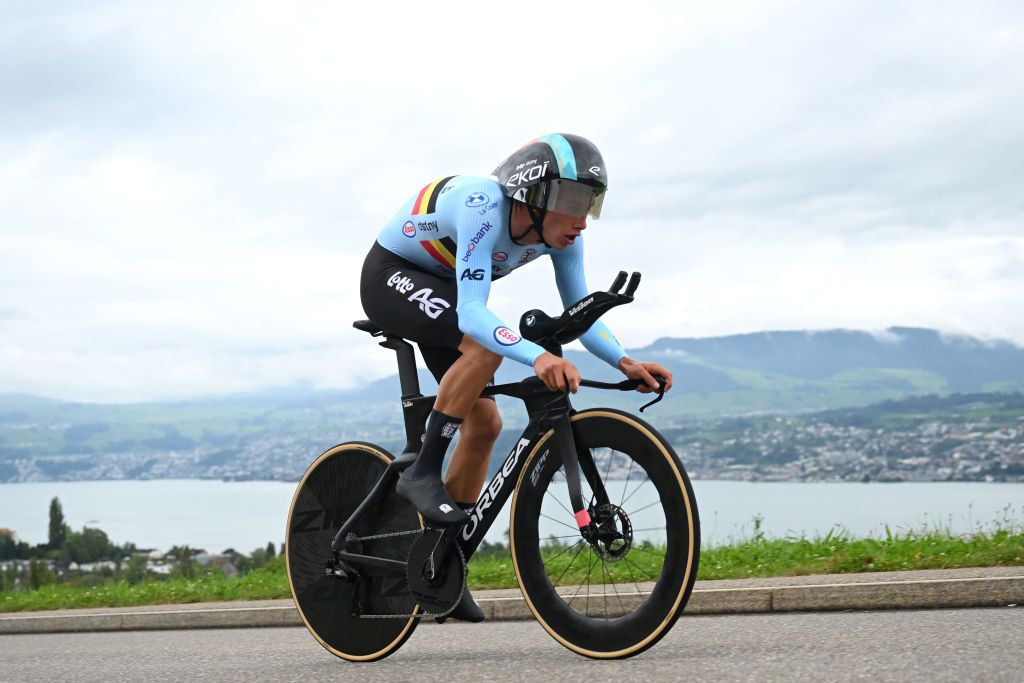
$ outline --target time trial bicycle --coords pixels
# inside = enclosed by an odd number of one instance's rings
[[[336,445],[318,457],[304,474],[294,494],[287,521],[285,556],[290,587],[299,614],[311,634],[330,652],[349,661],[373,661],[397,651],[424,617],[444,618],[456,607],[466,586],[467,564],[511,495],[508,535],[513,568],[526,604],[543,628],[558,642],[581,655],[602,659],[630,657],[650,648],[672,628],[690,596],[697,573],[700,542],[698,510],[689,478],[673,447],[650,425],[629,413],[609,407],[574,411],[567,392],[552,392],[536,377],[486,388],[482,396],[510,396],[524,401],[530,421],[481,495],[466,524],[444,528],[427,526],[415,508],[395,493],[396,476],[415,460],[435,397],[420,394],[413,346],[364,319],[353,326],[383,340],[380,346],[396,351],[407,444],[398,458],[375,444],[353,441]],[[641,276],[620,272],[609,291],[591,293],[553,319],[537,309],[524,313],[519,324],[522,336],[561,356],[563,345],[579,337],[609,308],[631,302]],[[613,383],[582,380],[581,387],[632,392],[640,385],[636,379]],[[649,406],[663,398],[665,382],[659,377],[661,390]]]

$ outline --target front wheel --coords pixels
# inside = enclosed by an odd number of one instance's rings
[[[540,624],[563,646],[588,657],[606,659],[630,657],[650,648],[671,629],[690,596],[696,576],[699,558],[699,520],[693,490],[677,454],[654,429],[635,416],[613,409],[594,409],[575,414],[570,418],[581,459],[592,458],[593,467],[582,466],[582,492],[598,534],[584,540],[577,526],[569,500],[562,456],[556,451],[550,430],[528,454],[512,501],[510,543],[514,568],[526,602]]]

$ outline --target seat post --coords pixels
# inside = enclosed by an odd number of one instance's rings
[[[410,343],[398,336],[389,333],[369,320],[358,320],[353,322],[353,327],[374,337],[384,337],[384,341],[379,342],[380,346],[395,351],[397,356],[403,413],[403,418],[407,441],[403,454],[393,462],[393,466],[401,468],[407,467],[417,456],[425,429],[425,425],[434,402],[435,396],[425,397],[421,394],[414,350]]]
[[[403,399],[421,396],[414,351],[412,345],[397,336],[385,335],[385,341],[378,343],[382,347],[391,349],[396,352],[397,356],[400,384]]]

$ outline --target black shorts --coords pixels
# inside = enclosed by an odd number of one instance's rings
[[[427,367],[438,382],[461,354],[458,348],[464,336],[459,328],[456,308],[457,286],[455,281],[424,270],[384,248],[375,241],[364,262],[361,275],[360,293],[363,309],[371,321],[388,332],[416,343]]]

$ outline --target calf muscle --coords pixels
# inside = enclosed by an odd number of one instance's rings
[[[434,408],[447,414],[465,419],[454,452],[448,466],[445,484],[449,493],[455,500],[463,502],[475,501],[484,483],[491,450],[501,430],[501,421],[494,401],[478,398],[499,366],[502,358],[465,337],[459,348],[463,355],[448,369],[441,381]]]

